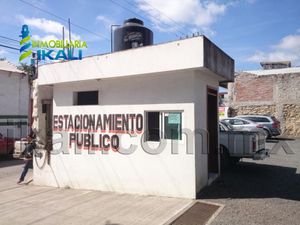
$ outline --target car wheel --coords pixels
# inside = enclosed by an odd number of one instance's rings
[[[240,158],[238,157],[230,157],[230,165],[233,166],[237,164],[240,160]]]

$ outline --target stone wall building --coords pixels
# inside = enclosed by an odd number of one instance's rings
[[[267,69],[252,71],[248,71],[236,73],[234,83],[230,83],[228,87],[229,91],[229,96],[230,106],[233,110],[233,115],[242,115],[253,114],[264,115],[266,114],[275,116],[281,123],[281,127],[284,136],[300,137],[300,67],[290,67],[290,63],[287,63],[287,68],[280,68],[276,67],[276,63],[272,62],[266,66],[266,63],[261,63],[262,67]],[[275,66],[270,68],[270,64]],[[279,62],[282,66],[283,62]]]

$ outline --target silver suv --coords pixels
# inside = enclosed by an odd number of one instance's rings
[[[249,120],[259,124],[263,126],[263,128],[266,132],[268,137],[277,136],[281,134],[280,123],[274,116],[270,116],[254,115],[239,115],[241,116],[237,116],[237,118],[241,118]]]

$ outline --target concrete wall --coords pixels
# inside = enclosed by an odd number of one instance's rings
[[[88,57],[78,60],[43,65],[39,67],[39,81],[40,85],[46,85],[67,82],[73,82],[99,79],[112,78],[145,74],[151,74],[163,72],[168,72],[193,69],[208,69],[214,73],[219,75],[219,81],[232,81],[234,73],[234,60],[204,36],[200,36],[191,38],[155,45],[115,52],[109,54],[99,55]]]
[[[75,156],[73,146],[70,155],[51,155],[50,166],[47,164],[42,168],[36,163],[34,173],[34,180],[36,184],[64,187],[81,188],[132,193],[160,195],[176,197],[195,198],[198,191],[208,184],[207,161],[207,143],[203,143],[201,139],[193,135],[196,128],[207,130],[207,95],[206,91],[208,86],[217,89],[220,81],[232,80],[234,68],[234,61],[205,37],[201,36],[188,39],[107,54],[88,57],[78,61],[71,61],[44,65],[39,68],[39,93],[46,93],[41,90],[45,87],[53,87],[53,115],[60,115],[69,114],[74,115],[86,113],[91,114],[141,113],[145,118],[145,111],[182,111],[182,128],[193,134],[190,141],[183,132],[183,140],[177,141],[179,154],[171,154],[172,142],[167,139],[164,151],[157,155],[149,155],[140,147],[145,142],[140,133],[123,143],[132,142],[138,146],[137,151],[133,154],[126,156],[114,152],[104,155],[98,150],[95,155],[89,155],[85,152]],[[99,90],[99,105],[89,106],[74,106],[73,93],[80,91],[94,91]],[[36,127],[41,128],[41,117],[40,106],[36,106]],[[40,103],[42,99],[40,95],[36,102]],[[191,155],[186,153],[188,149],[193,151]],[[146,142],[152,145],[157,146],[157,143]],[[43,159],[36,159],[43,165]]]
[[[300,137],[300,131],[298,127],[300,127],[300,119],[296,116],[300,114],[299,108],[300,106],[300,73],[288,73],[274,74],[269,70],[267,75],[259,75],[248,73],[241,73],[235,78],[235,82],[229,86],[229,98],[231,102],[231,107],[235,109],[235,114],[241,115],[250,114],[271,114],[281,121],[281,127],[283,131],[283,135],[295,137]]]
[[[203,131],[207,131],[207,87],[212,88],[218,90],[218,82],[216,79],[215,75],[208,71],[204,72],[197,72],[195,78],[194,83],[195,105],[195,128]],[[208,157],[207,152],[208,154],[208,148],[207,137],[204,135],[196,135],[195,140],[195,149],[196,181],[197,193],[204,187],[208,184]]]
[[[125,139],[124,143],[130,142],[138,146],[137,150],[131,155],[124,155],[111,151],[107,155],[97,151],[94,155],[90,155],[84,150],[81,155],[75,155],[73,145],[70,155],[51,155],[51,166],[47,165],[41,169],[35,164],[34,177],[35,184],[63,187],[68,186],[74,188],[94,189],[98,190],[178,197],[195,198],[198,191],[207,184],[207,155],[202,155],[202,144],[196,139],[196,145],[194,140],[189,144],[194,154],[187,154],[187,138],[183,135],[182,141],[177,141],[179,154],[171,154],[172,144],[170,140],[166,140],[166,146],[162,153],[155,155],[150,155],[143,150],[140,143],[142,139],[141,134],[133,138]],[[53,90],[54,115],[93,113],[97,114],[101,113],[142,113],[145,120],[145,111],[173,111],[182,111],[182,127],[194,131],[195,127],[206,129],[206,88],[208,84],[217,87],[217,79],[201,72],[185,71],[184,75],[180,72],[171,74],[139,76],[134,79],[130,78],[123,78],[103,80],[91,82],[87,81],[67,84],[54,85]],[[73,106],[73,91],[99,90],[100,102],[98,106]],[[152,147],[158,144],[149,142]],[[38,163],[42,164],[43,157]]]
[[[220,81],[226,81],[226,83],[234,80],[234,60],[219,48],[212,42],[204,36],[204,66],[213,72],[222,76],[224,78]]]
[[[0,122],[5,122],[7,117],[5,116],[9,116],[11,117],[10,121],[17,121],[21,120],[17,118],[19,116],[27,117],[28,113],[29,88],[28,81],[28,77],[24,75],[18,73],[14,73],[6,71],[0,71],[0,116],[2,119]],[[21,127],[16,125],[10,126],[0,126],[0,131],[5,137],[8,131],[10,136],[18,138],[22,136],[25,137],[27,134],[27,125],[22,125]],[[26,122],[26,118],[22,120]],[[15,115],[16,119],[13,118]]]

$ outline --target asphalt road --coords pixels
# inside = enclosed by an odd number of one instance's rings
[[[269,158],[261,161],[244,160],[235,166],[224,171],[221,178],[211,186],[204,190],[199,197],[208,201],[224,204],[226,206],[213,222],[212,225],[233,225],[237,224],[262,225],[296,225],[300,224],[300,140],[284,140],[295,154],[286,154],[282,148],[275,154],[271,154]],[[273,139],[268,141],[267,146],[271,150],[280,140]]]

